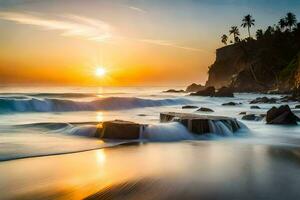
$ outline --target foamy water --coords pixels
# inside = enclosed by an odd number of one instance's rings
[[[257,110],[250,110],[249,101],[261,95],[255,94],[236,94],[234,98],[191,97],[184,93],[180,94],[162,93],[168,88],[156,87],[142,87],[138,88],[1,88],[0,93],[0,160],[7,160],[19,158],[74,152],[114,146],[128,141],[104,141],[94,138],[97,124],[102,121],[118,119],[132,121],[149,125],[142,134],[140,140],[150,142],[171,142],[185,140],[238,140],[246,143],[300,146],[300,126],[282,126],[266,125],[264,121],[258,121],[252,122],[240,120],[239,112],[246,111],[253,113],[262,114],[276,104],[257,104],[263,109]],[[197,137],[187,131],[185,127],[177,123],[159,124],[159,112],[171,111],[195,113],[196,109],[180,109],[184,105],[196,105],[200,107],[207,107],[216,111],[206,114],[227,116],[237,118],[243,128],[238,133],[234,134],[221,122],[216,122],[212,125],[213,133],[201,137]],[[241,102],[239,106],[220,106],[228,101]],[[294,103],[290,103],[290,107],[294,108]],[[297,114],[300,110],[292,110]]]

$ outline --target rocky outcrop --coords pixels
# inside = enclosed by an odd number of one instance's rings
[[[214,96],[217,97],[234,97],[234,90],[232,88],[228,87],[222,87],[216,92],[215,92]]]
[[[250,109],[262,109],[258,106],[250,106]]]
[[[203,112],[213,112],[215,111],[209,108],[203,107],[201,107],[201,108],[196,111]]]
[[[286,124],[297,125],[297,121],[299,121],[300,119],[293,113],[288,105],[283,105],[285,106],[280,106],[279,108],[273,107],[267,112],[266,118],[267,124]]]
[[[188,105],[184,105],[186,106],[182,106],[182,109],[194,109],[198,108],[198,106]]]
[[[102,127],[98,129],[100,138],[107,139],[123,139],[128,140],[139,139],[141,131],[142,131],[143,127],[143,125],[132,122],[119,120],[116,120],[112,121],[107,121],[102,123]]]
[[[211,97],[215,95],[215,88],[213,87],[208,87],[204,89],[194,93],[189,94],[192,96],[211,96]]]
[[[276,103],[278,99],[274,98],[263,97],[259,97],[255,99],[251,101],[250,100],[250,104],[272,104]]]
[[[200,84],[192,83],[194,84],[192,84],[187,87],[185,91],[190,93],[193,92],[197,92],[201,90],[205,89],[205,86],[204,86]]]
[[[246,115],[245,115],[241,118],[244,120],[253,121],[257,121],[262,120],[263,116],[252,114],[248,114]]]
[[[184,93],[185,91],[184,90],[180,90],[170,89],[162,92],[167,93]]]
[[[235,106],[239,104],[240,103],[231,102],[227,102],[229,103],[223,103],[222,106]]]

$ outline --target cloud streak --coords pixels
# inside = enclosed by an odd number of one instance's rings
[[[0,19],[14,22],[19,24],[30,25],[39,27],[44,30],[60,31],[62,36],[71,37],[79,37],[84,39],[91,40],[99,42],[104,42],[112,37],[112,27],[108,24],[100,20],[85,17],[76,15],[58,15],[60,16],[50,18],[40,14],[41,13],[29,13],[7,12],[0,12]]]
[[[139,39],[138,41],[150,44],[162,46],[170,47],[186,50],[191,51],[195,51],[209,53],[211,52],[208,52],[202,49],[196,48],[185,46],[179,45],[175,43],[169,41],[163,40],[144,39]]]

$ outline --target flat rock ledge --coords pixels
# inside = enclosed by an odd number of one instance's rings
[[[234,118],[219,116],[200,115],[187,113],[165,112],[164,113],[160,113],[160,122],[163,123],[175,121],[179,122],[185,126],[192,133],[201,135],[202,134],[212,133],[214,132],[213,127],[214,122],[219,121],[223,122],[231,132],[235,132],[239,129],[241,128],[238,123],[236,119]]]
[[[97,130],[97,136],[104,139],[113,139],[128,140],[132,140],[139,139],[141,133],[145,127],[145,125],[127,121],[119,120],[114,120],[112,121],[107,121],[100,124]]]

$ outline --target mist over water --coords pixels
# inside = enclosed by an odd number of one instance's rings
[[[20,88],[12,90],[4,89],[0,90],[0,160],[7,160],[19,158],[83,151],[117,145],[129,141],[105,141],[95,138],[97,123],[104,121],[118,119],[148,124],[141,136],[140,141],[147,142],[173,142],[187,140],[217,140],[222,140],[245,143],[292,146],[300,146],[300,126],[282,126],[266,125],[264,121],[243,121],[238,113],[245,111],[258,114],[262,114],[275,105],[269,104],[258,105],[263,109],[257,110],[250,110],[249,101],[261,95],[255,94],[236,94],[234,98],[191,97],[184,93],[162,93],[168,88],[156,87],[140,88],[104,88],[100,90],[96,88]],[[227,116],[237,118],[242,129],[238,133],[233,133],[221,121],[211,122],[210,126],[213,133],[202,136],[196,136],[192,134],[182,125],[175,122],[164,124],[159,124],[159,113],[168,111],[183,112],[211,115]],[[182,105],[194,105],[213,109],[216,112],[210,113],[196,112],[197,109],[182,109]],[[221,106],[221,104],[232,101],[243,103],[236,106]],[[300,110],[292,110],[297,114]],[[291,103],[292,109],[295,104]]]

